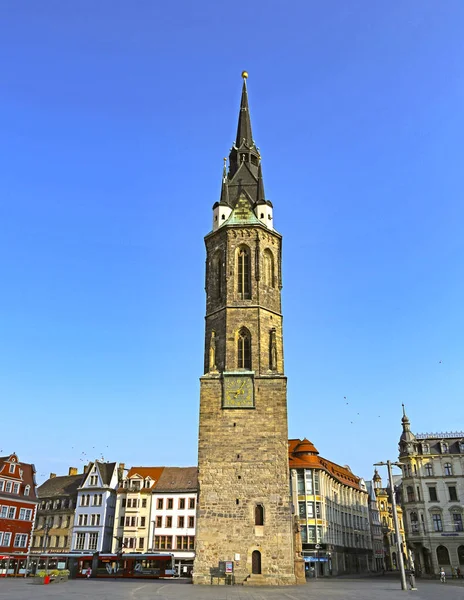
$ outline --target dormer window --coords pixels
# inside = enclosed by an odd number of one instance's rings
[[[423,443],[422,446],[422,450],[423,454],[428,454],[429,452],[429,445],[427,443]]]
[[[260,218],[263,219],[264,219],[264,213],[260,213]]]
[[[251,156],[251,162],[252,164],[257,166],[258,164],[258,160],[256,156],[252,155]]]
[[[12,474],[13,474],[15,470],[15,466],[14,464],[10,464],[9,467],[9,473]]]
[[[444,442],[441,442],[441,451],[444,455],[444,453],[449,453],[449,447],[448,443]]]
[[[464,441],[460,441],[459,444],[459,452],[463,454],[464,454]]]
[[[226,216],[225,218],[225,214],[222,214],[222,220],[225,220]]]
[[[24,493],[25,496],[29,496],[30,492],[30,487],[28,484],[25,488]]]

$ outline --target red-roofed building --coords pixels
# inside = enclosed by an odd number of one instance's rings
[[[372,550],[368,509],[369,497],[364,481],[352,473],[348,466],[341,466],[320,456],[318,451],[309,440],[290,439],[289,444],[289,464],[291,472],[291,484],[293,501],[298,518],[302,542],[303,555],[308,575],[321,576],[368,572],[373,569]]]
[[[17,454],[13,454],[0,458],[0,576],[7,575],[6,571],[15,573],[16,561],[11,560],[9,555],[13,553],[16,555],[22,553],[27,554],[30,546],[35,514],[38,501],[36,493],[35,469],[34,465],[19,462]]]

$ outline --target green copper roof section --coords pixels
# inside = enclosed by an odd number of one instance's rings
[[[225,225],[262,224],[260,220],[256,217],[248,199],[243,193],[239,198],[236,205],[228,219],[222,224]]]

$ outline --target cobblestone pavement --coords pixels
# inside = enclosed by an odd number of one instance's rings
[[[35,585],[29,580],[0,579],[0,600],[163,600],[309,600],[317,598],[317,600],[397,600],[411,598],[421,600],[464,600],[464,585],[453,581],[443,584],[433,581],[418,580],[418,590],[405,592],[401,591],[399,581],[389,578],[335,579],[310,581],[305,586],[272,588],[249,588],[241,586],[194,586],[184,581],[142,581],[82,580],[44,586]]]

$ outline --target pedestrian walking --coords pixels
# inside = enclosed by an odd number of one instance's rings
[[[443,567],[441,567],[440,570],[440,582],[442,583],[446,583],[446,574]]]
[[[92,570],[89,566],[86,571],[86,576],[88,580],[90,578],[92,573]]]

